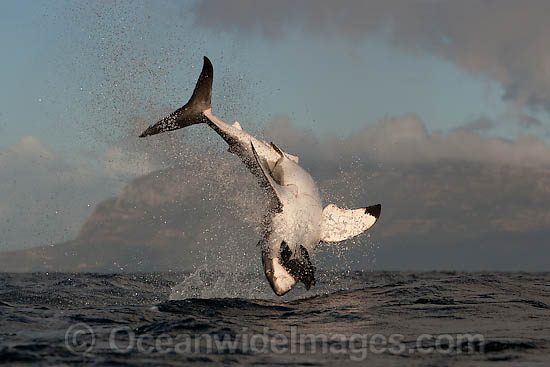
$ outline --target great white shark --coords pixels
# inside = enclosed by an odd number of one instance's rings
[[[146,129],[139,137],[144,137],[201,123],[206,123],[230,145],[228,151],[238,156],[254,175],[258,178],[261,185],[268,191],[270,199],[266,205],[270,209],[264,221],[264,235],[260,241],[262,260],[266,277],[276,295],[282,296],[290,291],[297,282],[302,282],[308,290],[315,282],[315,267],[310,260],[310,256],[320,242],[335,243],[357,236],[374,225],[380,216],[381,204],[355,209],[343,209],[331,204],[323,208],[318,186],[309,173],[298,164],[299,158],[286,152],[275,144],[257,138],[244,131],[238,122],[229,124],[214,115],[211,108],[211,100],[213,76],[213,68],[209,59],[205,56],[202,70],[190,100],[185,105]]]

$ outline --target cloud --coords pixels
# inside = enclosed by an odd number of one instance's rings
[[[111,176],[116,177],[134,177],[145,174],[154,170],[155,168],[155,163],[144,154],[144,152],[129,149],[118,146],[111,146],[106,150],[102,159],[104,163],[106,173]]]
[[[243,261],[251,257],[242,255],[244,250],[255,254],[264,207],[255,204],[265,202],[266,198],[256,181],[236,159],[224,152],[221,158],[218,153],[196,150],[177,167],[156,171],[132,180],[117,196],[101,202],[83,223],[79,232],[71,241],[51,247],[12,252],[3,257],[11,259],[6,266],[11,270],[118,271],[122,269],[133,271],[189,270],[207,258],[214,262],[223,252],[226,257],[235,256]]]
[[[88,156],[64,157],[33,136],[23,136],[19,142],[10,147],[0,149],[0,195],[3,199],[0,208],[0,250],[10,250],[61,242],[73,239],[79,231],[83,221],[90,215],[96,204],[105,198],[117,194],[128,180],[153,170],[153,163],[137,153],[124,152],[117,148],[108,149],[92,159]]]
[[[377,261],[381,268],[410,269],[497,269],[502,270],[535,269],[542,270],[544,266],[538,257],[550,255],[543,247],[550,237],[550,217],[547,209],[550,204],[550,147],[538,138],[526,136],[513,140],[484,137],[475,132],[455,131],[448,134],[428,133],[422,121],[414,115],[405,115],[382,120],[345,139],[316,139],[311,132],[294,128],[282,117],[275,119],[266,131],[267,135],[280,143],[283,148],[299,155],[303,163],[317,180],[327,201],[354,207],[381,202],[383,206],[381,222],[370,232],[377,246]],[[524,256],[525,253],[537,253],[537,256]]]
[[[549,258],[550,250],[541,245],[550,239],[550,164],[548,146],[537,139],[526,137],[511,141],[485,137],[474,132],[456,131],[446,135],[428,133],[422,121],[413,114],[383,119],[344,139],[316,137],[311,131],[295,128],[287,118],[277,116],[264,132],[266,139],[274,141],[285,150],[299,155],[302,164],[318,182],[326,203],[349,207],[358,207],[379,203],[383,205],[381,221],[368,234],[333,248],[321,247],[314,260],[323,267],[348,266],[332,250],[356,260],[355,266],[364,270],[371,265],[374,246],[378,267],[384,269],[541,270],[547,265],[541,259]],[[261,264],[256,244],[260,237],[267,199],[254,178],[236,157],[226,152],[196,146],[184,148],[178,165],[134,179],[116,196],[101,203],[85,222],[74,241],[64,245],[10,254],[10,264],[25,264],[27,269],[102,270],[189,270],[205,261],[215,269],[221,263],[256,269]]]
[[[522,105],[550,109],[550,51],[547,46],[547,40],[550,36],[550,24],[546,19],[550,9],[550,3],[543,0],[530,0],[529,5],[513,0],[491,1],[433,1],[429,0],[401,1],[396,0],[376,1],[351,0],[343,4],[328,0],[309,0],[297,2],[285,0],[275,2],[242,0],[229,2],[221,0],[203,0],[195,3],[194,8],[197,24],[207,27],[225,30],[236,30],[243,33],[260,32],[269,39],[278,39],[285,36],[285,30],[290,27],[338,42],[343,38],[355,43],[367,36],[383,36],[395,46],[417,53],[429,52],[446,59],[475,75],[491,78],[500,82],[505,89],[504,100],[513,100]]]
[[[480,118],[473,121],[467,123],[457,128],[456,130],[467,132],[482,132],[490,130],[496,126],[495,122],[493,120],[486,118]]]
[[[514,141],[493,137],[483,137],[476,132],[480,127],[487,127],[487,123],[478,121],[464,129],[458,129],[445,135],[438,132],[429,133],[422,120],[412,113],[401,116],[386,118],[375,124],[367,125],[346,139],[329,138],[322,142],[317,141],[315,136],[309,131],[292,128],[288,119],[277,117],[266,130],[267,135],[278,141],[287,141],[291,150],[301,152],[308,147],[303,154],[312,161],[315,156],[327,162],[336,162],[346,156],[354,156],[376,162],[393,163],[431,163],[447,161],[459,161],[479,163],[526,166],[541,166],[550,164],[550,146],[535,136],[523,136]]]
[[[9,151],[20,157],[25,157],[33,159],[43,159],[46,161],[51,160],[55,158],[55,153],[51,149],[40,142],[37,137],[31,136],[23,136],[20,141],[9,149]]]
[[[525,114],[522,114],[519,119],[518,122],[519,126],[520,126],[527,129],[529,128],[536,127],[540,127],[542,126],[542,122],[538,119],[529,115]]]

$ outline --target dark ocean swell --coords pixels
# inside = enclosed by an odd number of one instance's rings
[[[40,365],[49,366],[82,365],[120,366],[244,364],[265,365],[363,365],[452,366],[509,364],[516,366],[548,366],[550,362],[550,273],[502,273],[412,272],[324,273],[310,293],[300,288],[283,298],[274,297],[264,280],[256,276],[241,274],[235,275],[204,273],[200,274],[168,273],[134,274],[0,273],[0,364],[13,366]]]

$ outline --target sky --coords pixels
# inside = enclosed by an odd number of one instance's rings
[[[199,128],[146,142],[135,138],[146,126],[185,103],[192,90],[205,54],[212,60],[215,69],[213,107],[219,116],[229,121],[238,119],[245,129],[277,138],[289,151],[301,154],[305,166],[318,179],[326,197],[334,197],[353,207],[355,200],[381,201],[388,220],[372,231],[377,250],[369,250],[358,267],[371,268],[375,252],[379,268],[414,269],[545,269],[540,257],[548,252],[550,218],[546,210],[550,191],[546,175],[550,162],[550,55],[546,46],[550,30],[544,16],[549,11],[547,1],[529,1],[529,8],[517,1],[349,1],[342,5],[329,0],[293,2],[201,0],[184,2],[172,1],[75,2],[63,1],[5,1],[0,4],[0,39],[6,51],[0,61],[0,198],[0,251],[21,250],[81,239],[86,225],[105,210],[104,199],[123,197],[132,186],[149,193],[139,178],[175,168],[192,159],[184,154],[219,154],[221,143]],[[449,260],[471,243],[480,243],[480,259]],[[194,167],[207,182],[213,173],[197,163]],[[516,263],[521,246],[529,246],[528,256]],[[466,206],[463,200],[477,200],[481,208]],[[91,238],[103,238],[104,232],[91,234]],[[221,155],[224,164],[236,163]]]

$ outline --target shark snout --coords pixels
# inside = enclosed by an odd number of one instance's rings
[[[281,296],[289,292],[296,283],[295,279],[281,264],[279,258],[274,258],[270,259],[264,259],[264,269],[266,277],[274,292],[279,296]]]

